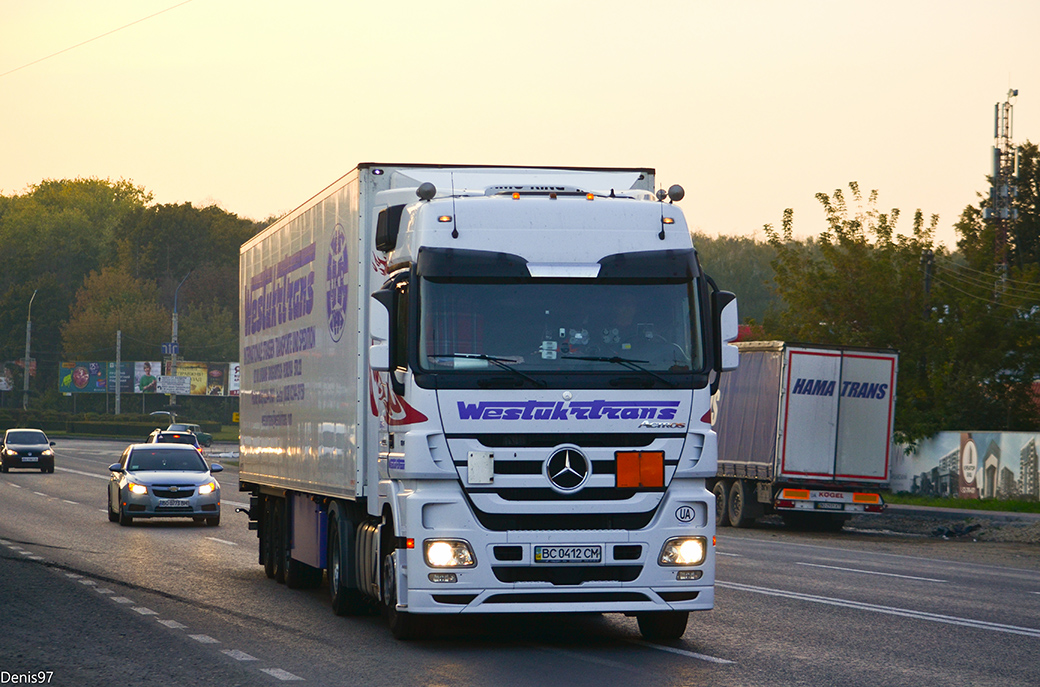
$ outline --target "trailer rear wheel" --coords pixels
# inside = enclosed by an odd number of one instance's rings
[[[659,611],[655,612],[636,613],[636,618],[640,632],[647,641],[669,641],[681,638],[685,632],[689,613],[682,611]]]
[[[275,579],[276,562],[274,556],[272,539],[274,531],[273,505],[270,497],[262,496],[263,501],[259,533],[260,545],[260,557],[266,576],[271,579]]]
[[[713,492],[715,499],[716,527],[725,527],[730,525],[728,510],[728,494],[727,483],[723,480],[718,480],[713,487]]]
[[[758,503],[753,499],[754,494],[751,483],[746,480],[739,479],[734,481],[730,488],[728,506],[729,504],[729,521],[732,526],[740,528],[747,528],[752,526],[758,514]]]

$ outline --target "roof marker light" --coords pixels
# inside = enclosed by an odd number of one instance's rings
[[[675,223],[675,222],[674,218],[668,217],[663,217],[662,220],[663,224],[667,225],[671,225]]]
[[[516,200],[520,199],[520,193],[518,192],[513,192],[512,195],[512,199],[515,200]]]
[[[438,222],[444,223],[448,223],[452,221],[453,220],[452,216],[448,215],[442,215],[438,217]]]
[[[586,198],[591,201],[595,199],[595,197],[594,193],[590,192],[586,194]]]

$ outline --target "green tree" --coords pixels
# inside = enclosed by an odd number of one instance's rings
[[[765,327],[770,334],[785,340],[896,349],[900,352],[896,430],[904,439],[926,437],[943,428],[943,414],[929,385],[927,367],[935,334],[927,320],[921,257],[927,249],[943,257],[945,249],[932,246],[938,217],[933,215],[927,225],[921,210],[916,211],[910,236],[895,232],[900,213],[896,208],[887,213],[878,211],[876,190],[865,201],[856,183],[849,184],[854,207],[850,208],[841,188],[830,194],[816,194],[825,213],[826,227],[816,240],[796,241],[793,237],[793,212],[786,210],[780,232],[768,224],[764,230],[777,255],[773,262],[778,306],[766,316]]]
[[[774,301],[773,269],[771,263],[775,256],[775,249],[771,244],[746,237],[734,237],[726,236],[710,237],[702,233],[693,233],[693,241],[697,249],[702,268],[716,283],[721,289],[737,294],[740,318],[743,322],[762,323],[766,313]]]

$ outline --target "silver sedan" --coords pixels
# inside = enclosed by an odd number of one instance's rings
[[[197,447],[184,444],[134,444],[126,447],[119,462],[109,466],[111,477],[108,488],[108,505],[109,521],[129,526],[135,518],[188,517],[211,526],[220,525],[220,486],[212,475],[224,469],[218,463],[208,465]]]

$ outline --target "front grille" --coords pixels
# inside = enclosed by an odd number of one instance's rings
[[[163,498],[189,498],[195,493],[195,487],[187,486],[178,486],[175,490],[169,487],[153,487],[153,494],[158,497]]]
[[[654,517],[655,511],[640,513],[571,513],[527,514],[487,513],[474,508],[473,512],[479,523],[487,529],[500,532],[514,530],[639,530],[645,528]]]
[[[577,585],[587,582],[630,582],[638,578],[642,570],[642,565],[574,566],[537,566],[527,567],[491,566],[498,581],[506,583],[529,582],[547,582],[557,585]]]

